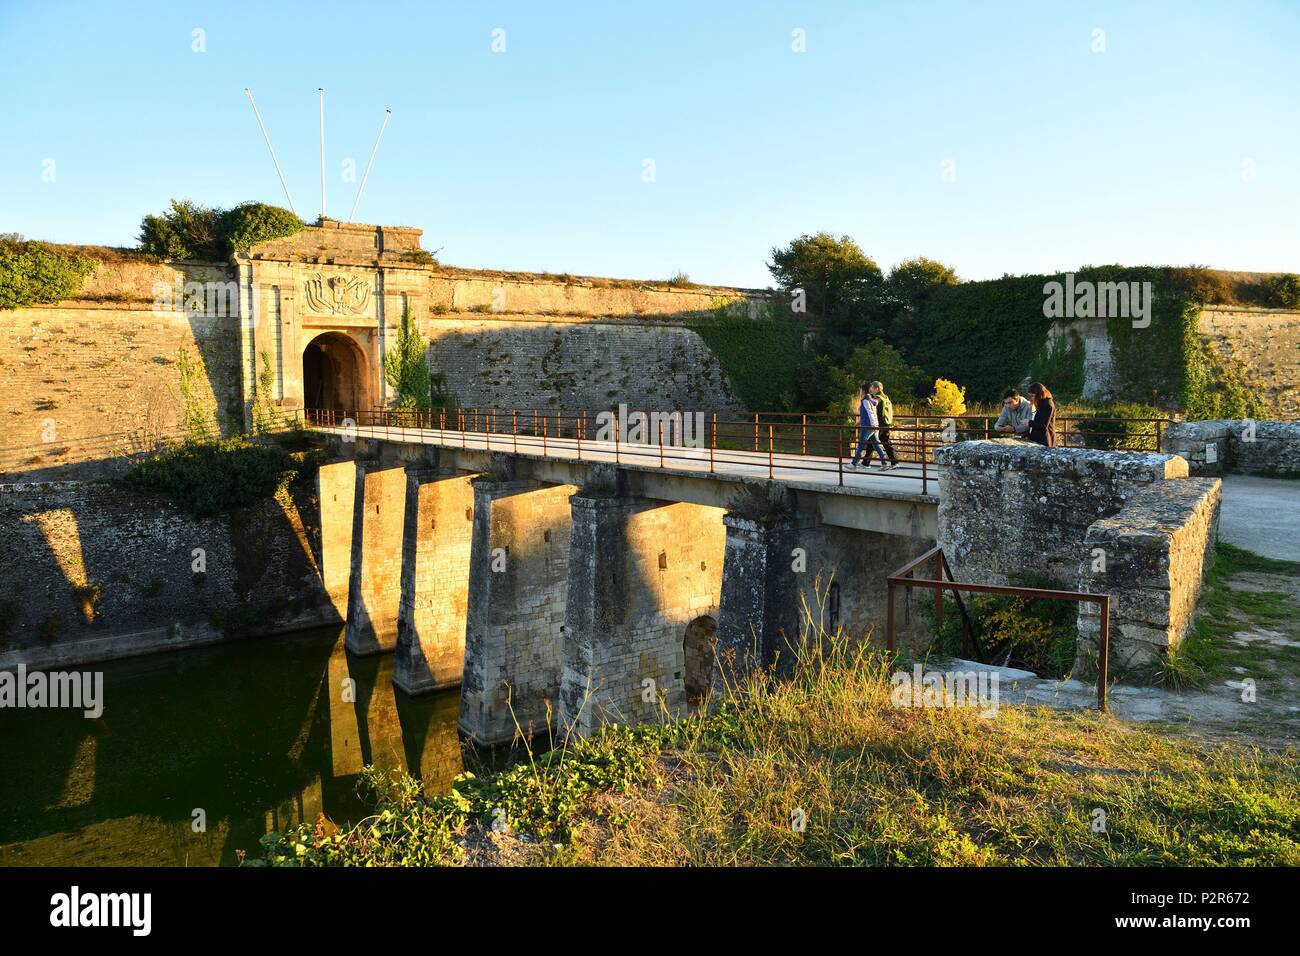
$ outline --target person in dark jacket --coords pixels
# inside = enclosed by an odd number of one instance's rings
[[[1033,383],[1028,390],[1028,394],[1035,410],[1025,437],[1028,441],[1049,447],[1056,447],[1055,418],[1055,407],[1053,398],[1046,386],[1041,383]]]

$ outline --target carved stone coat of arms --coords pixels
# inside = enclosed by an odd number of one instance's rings
[[[322,314],[343,315],[358,315],[365,311],[369,303],[370,291],[369,283],[362,277],[343,275],[326,276],[318,273],[305,282],[304,295],[310,311]]]

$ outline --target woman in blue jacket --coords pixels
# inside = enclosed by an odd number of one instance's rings
[[[858,419],[858,441],[849,468],[869,468],[872,452],[879,456],[881,470],[886,468],[886,453],[879,439],[879,416],[876,403],[869,394],[869,385],[863,382],[857,393]],[[864,448],[867,454],[863,459]]]

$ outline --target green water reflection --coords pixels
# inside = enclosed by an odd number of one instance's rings
[[[395,691],[391,683],[393,656],[358,658],[346,656],[338,628],[94,666],[104,672],[104,713],[96,720],[69,710],[0,710],[0,865],[233,865],[237,848],[256,855],[262,834],[325,814],[336,821],[357,820],[365,811],[355,792],[356,777],[365,763],[406,769],[422,778],[429,793],[445,790],[463,765],[457,729],[458,691],[416,699]],[[195,833],[192,824],[195,808],[206,811],[207,832]],[[345,701],[344,684],[349,677],[356,682],[355,701]]]

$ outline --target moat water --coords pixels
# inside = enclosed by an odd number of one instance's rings
[[[368,812],[355,790],[365,764],[404,769],[422,779],[428,792],[445,791],[463,768],[457,725],[459,694],[456,689],[426,698],[409,698],[391,685],[393,656],[354,658],[344,652],[341,628],[331,628],[86,667],[104,673],[103,716],[90,720],[74,709],[0,710],[0,865],[143,865],[208,866],[237,864],[238,849],[256,857],[263,834],[325,815],[336,822],[355,822]],[[203,810],[207,829],[196,833],[195,810]],[[355,680],[355,693],[344,693],[347,679]]]

